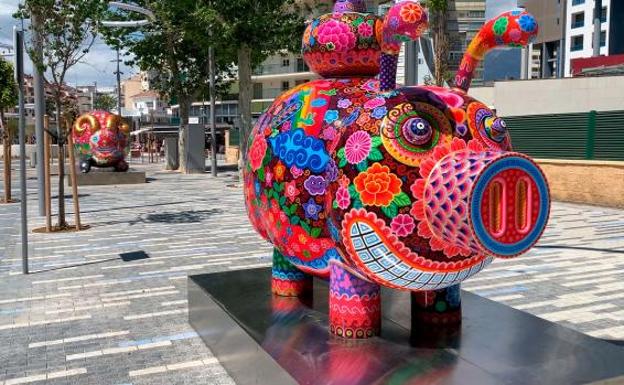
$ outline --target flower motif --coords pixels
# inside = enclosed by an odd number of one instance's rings
[[[322,176],[313,175],[308,177],[304,183],[304,187],[310,194],[315,196],[324,194],[326,191],[327,184],[325,180]]]
[[[278,183],[284,180],[284,178],[286,170],[286,166],[280,161],[274,167],[274,171],[275,179]]]
[[[361,23],[358,27],[358,31],[361,36],[367,38],[371,37],[373,33],[373,29],[368,23],[364,22],[365,23]]]
[[[351,198],[349,192],[346,188],[340,186],[336,192],[336,201],[339,208],[343,209],[343,210],[348,208],[351,202]]]
[[[387,108],[384,106],[380,107],[378,107],[374,109],[371,115],[372,117],[376,119],[380,119],[384,118],[387,112]]]
[[[335,127],[330,125],[331,126],[326,126],[322,133],[322,138],[326,140],[331,141],[335,139],[337,134],[337,131]]]
[[[379,96],[371,99],[364,104],[364,108],[369,109],[371,110],[385,105],[386,101],[383,97]]]
[[[535,31],[537,27],[537,25],[536,21],[533,16],[526,14],[522,16],[521,16],[518,21],[519,24],[521,29],[526,32],[531,33]]]
[[[307,203],[304,203],[303,206],[305,213],[306,218],[312,219],[314,220],[318,220],[318,216],[322,208],[323,207],[319,205],[315,202],[314,198],[310,198]]]
[[[265,175],[265,185],[268,187],[270,187],[272,183],[273,179],[273,172],[272,174],[271,170],[266,170]]]
[[[396,195],[398,195],[401,191],[402,182],[395,174],[391,173],[389,167],[383,166],[379,163],[374,163],[369,169],[359,174],[354,180],[356,190],[360,195],[362,203],[368,205],[384,207],[390,205]]]
[[[257,179],[255,179],[254,182],[254,188],[256,196],[259,196],[261,193],[261,184],[259,180]]]
[[[265,138],[260,135],[256,135],[253,141],[249,151],[249,159],[251,167],[253,171],[257,171],[262,166],[263,160],[265,156],[267,148],[267,144]]]
[[[421,19],[422,15],[422,11],[421,7],[413,3],[407,3],[403,5],[400,11],[400,15],[403,20],[404,21],[411,24],[415,23]]]
[[[335,121],[339,118],[339,114],[337,110],[327,110],[325,114],[324,120],[329,124],[333,123]]]
[[[325,179],[329,182],[332,182],[336,180],[338,176],[339,171],[335,161],[332,158],[327,165],[326,170],[324,174]]]
[[[319,42],[326,45],[328,49],[343,52],[345,52],[354,48],[356,44],[356,35],[351,31],[350,26],[338,20],[331,20],[320,25],[317,33]]]
[[[345,153],[347,161],[352,164],[357,164],[361,162],[367,158],[371,150],[372,146],[372,140],[370,136],[367,132],[363,131],[356,131],[347,139],[345,147]]]
[[[303,175],[303,170],[295,166],[291,166],[290,171],[293,176],[295,179]]]
[[[415,222],[412,216],[405,214],[401,214],[393,218],[391,223],[391,227],[393,231],[396,235],[400,237],[404,237],[412,234],[415,228]]]
[[[506,31],[509,24],[509,19],[506,17],[501,17],[495,22],[493,26],[493,30],[496,35],[503,35]]]
[[[285,185],[284,194],[291,202],[294,202],[296,198],[300,193],[299,189],[297,188],[296,181],[292,180],[294,181],[287,182]]]
[[[339,99],[337,103],[337,107],[341,109],[345,109],[351,106],[352,104],[351,100],[349,99]]]

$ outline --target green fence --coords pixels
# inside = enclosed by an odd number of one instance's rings
[[[525,153],[536,158],[595,160],[613,160],[624,161],[624,111],[598,112],[592,111],[587,113],[561,114],[506,117],[505,119],[512,138],[514,150]]]

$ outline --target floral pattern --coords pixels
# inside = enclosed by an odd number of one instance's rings
[[[393,218],[391,224],[392,231],[399,237],[404,237],[410,235],[414,231],[415,225],[414,219],[412,216],[405,214],[401,214]]]
[[[475,273],[489,262],[470,245],[461,248],[453,242],[467,237],[460,232],[441,232],[455,240],[444,238],[429,225],[435,221],[427,213],[429,200],[425,182],[443,158],[457,156],[462,152],[484,153],[510,151],[511,142],[502,122],[492,111],[461,91],[436,87],[409,87],[382,92],[378,81],[382,42],[386,38],[396,44],[395,34],[403,33],[428,17],[411,0],[396,3],[385,21],[373,15],[350,12],[337,12],[321,16],[309,24],[304,35],[303,54],[307,64],[323,78],[300,85],[277,98],[258,121],[250,139],[244,173],[245,199],[250,220],[256,230],[279,250],[290,263],[303,272],[328,277],[331,263],[337,260],[370,281],[397,287],[366,267],[351,237],[357,230],[373,239],[373,245],[387,246],[402,265],[413,269],[465,277],[460,272]],[[477,38],[473,53],[469,51],[458,73],[459,89],[467,86],[482,53],[500,44],[526,44],[538,29],[535,20],[524,12],[505,14],[487,24]],[[437,222],[444,223],[456,221],[465,207],[458,205],[442,212],[452,213]],[[450,172],[451,177],[438,179],[467,183],[462,176]],[[457,304],[459,300],[450,292],[444,306]],[[464,278],[456,278],[440,285],[456,284]],[[444,191],[452,191],[456,186],[443,186]]]
[[[372,141],[370,136],[367,132],[361,131],[357,131],[350,136],[346,143],[345,150],[345,155],[348,162],[352,164],[357,164],[361,162],[366,159],[370,152],[372,145]]]
[[[367,170],[359,174],[354,180],[355,187],[361,198],[363,204],[377,206],[388,206],[393,201],[394,197],[401,192],[402,181],[397,176],[393,174],[387,166],[383,166],[379,163],[375,163]]]

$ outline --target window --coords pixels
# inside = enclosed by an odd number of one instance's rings
[[[253,86],[253,98],[256,99],[262,99],[263,97],[263,87],[262,83],[254,83]]]
[[[297,60],[297,72],[308,72],[309,70],[308,66],[307,65],[304,60],[305,59],[299,58]]]
[[[603,7],[602,9],[601,16],[601,23],[603,23],[607,22],[607,19],[608,11],[607,7]]]
[[[584,39],[583,35],[579,35],[577,36],[573,36],[571,40],[571,51],[579,51],[583,50]]]
[[[289,90],[290,86],[289,81],[284,81],[283,80],[281,88],[283,90],[281,91],[285,91]]]
[[[289,67],[290,65],[290,60],[288,59],[283,59],[282,62],[282,67]]]
[[[572,15],[571,23],[571,28],[579,28],[584,26],[585,17],[585,13],[583,12],[579,12],[581,13],[576,13]]]
[[[573,6],[578,5],[584,4],[585,2],[585,0],[572,0],[572,4]]]

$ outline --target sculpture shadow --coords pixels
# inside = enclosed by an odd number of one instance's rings
[[[210,209],[208,210],[201,210],[197,211],[193,210],[189,211],[171,212],[147,214],[146,216],[140,219],[140,223],[161,223],[172,224],[195,223],[200,223],[214,215],[223,213],[223,209]]]

